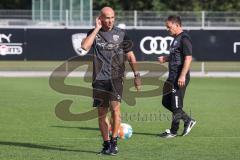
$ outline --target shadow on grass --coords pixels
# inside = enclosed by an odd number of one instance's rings
[[[85,127],[78,127],[64,126],[52,126],[50,127],[63,128],[70,128],[83,130],[98,131],[99,133],[99,128]],[[159,136],[159,134],[150,133],[136,132],[133,131],[133,134],[139,135],[150,136]]]
[[[151,136],[159,136],[159,134],[151,133],[146,133],[138,132],[134,132],[132,133],[138,135]]]
[[[67,149],[55,147],[53,147],[42,145],[30,143],[18,142],[12,142],[4,141],[0,141],[0,145],[14,146],[17,147],[33,148],[37,149],[50,150],[61,151],[76,152],[80,152],[89,153],[96,154],[99,152],[84,150],[79,150]]]
[[[51,126],[49,127],[62,128],[69,128],[76,129],[85,130],[98,131],[99,133],[99,128],[87,127],[78,127],[64,126]]]

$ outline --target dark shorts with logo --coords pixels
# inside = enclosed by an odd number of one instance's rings
[[[92,84],[93,88],[93,99],[94,99],[93,103],[93,107],[109,107],[110,102],[112,101],[116,101],[121,102],[122,95],[123,89],[123,79],[121,78],[117,78],[119,79],[103,80],[97,80]]]

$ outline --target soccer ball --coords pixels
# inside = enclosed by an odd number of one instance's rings
[[[129,124],[125,123],[121,123],[120,127],[118,131],[118,137],[121,139],[129,139],[132,135],[133,131],[131,126]],[[109,130],[109,134],[112,135],[112,129],[110,126]]]

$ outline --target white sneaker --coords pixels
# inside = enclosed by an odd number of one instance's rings
[[[167,130],[159,135],[159,136],[163,138],[173,138],[177,136],[177,134],[172,134],[170,130],[171,129],[165,129]]]
[[[188,122],[187,122],[186,126],[185,124],[184,130],[182,134],[182,136],[185,136],[190,133],[191,129],[193,128],[196,123],[196,121],[192,119]]]

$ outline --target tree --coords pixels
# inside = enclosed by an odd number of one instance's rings
[[[240,9],[240,1],[238,0],[210,0],[212,1],[206,0],[147,0],[97,0],[93,0],[93,9],[95,10],[99,10],[103,7],[105,6],[109,6],[115,9],[116,10],[139,10],[160,11],[199,11],[203,10],[208,11],[239,11]],[[31,9],[31,4],[32,0],[0,0],[0,9]]]
[[[112,7],[116,10],[142,10],[163,11],[203,11],[201,10],[210,11],[239,11],[240,9],[240,1],[238,0],[210,0],[212,1],[206,0],[153,0],[149,1],[143,0],[94,0],[93,6],[94,10],[98,10],[107,5],[108,6]]]
[[[31,0],[0,0],[0,9],[31,9]]]

